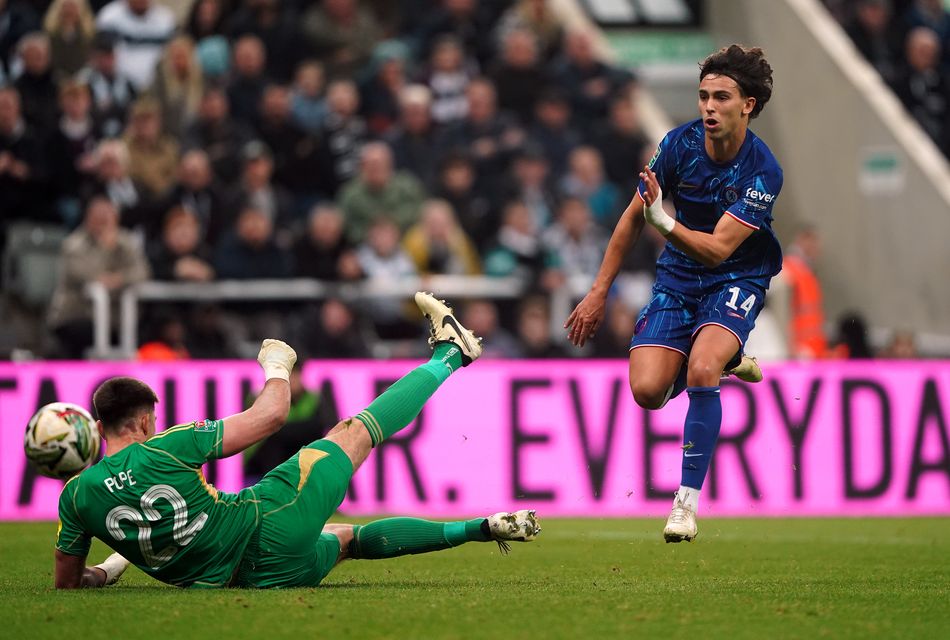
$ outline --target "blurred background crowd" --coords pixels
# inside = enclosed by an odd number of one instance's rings
[[[93,321],[85,286],[96,281],[113,293],[145,280],[199,283],[220,281],[310,278],[329,284],[384,283],[409,276],[454,275],[520,279],[526,292],[515,299],[470,299],[460,306],[462,321],[484,337],[488,355],[500,357],[625,356],[636,314],[649,291],[661,239],[647,233],[624,264],[605,327],[586,351],[570,350],[553,329],[549,296],[575,277],[594,276],[611,231],[634,191],[638,169],[650,158],[655,142],[642,133],[637,110],[635,75],[600,57],[593,33],[564,22],[545,0],[0,0],[0,246],[4,247],[3,355],[79,358],[93,345]],[[400,300],[339,297],[331,294],[309,302],[192,302],[151,304],[141,313],[141,359],[244,357],[266,335],[284,335],[306,356],[339,358],[413,354],[424,326]],[[950,16],[937,2],[827,2],[927,132],[947,150]],[[843,318],[838,336],[821,336],[820,347],[808,346],[815,319],[806,317],[790,328],[792,356],[869,355],[861,317]],[[818,239],[804,229],[788,249],[802,261],[805,294]],[[55,273],[36,255],[55,254]]]

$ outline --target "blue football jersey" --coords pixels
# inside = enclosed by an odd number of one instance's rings
[[[770,278],[781,270],[782,260],[781,247],[771,228],[773,206],[783,184],[782,169],[765,143],[749,129],[736,158],[725,164],[715,163],[706,153],[704,144],[705,134],[702,121],[698,119],[670,131],[661,142],[651,162],[665,200],[671,199],[675,207],[677,223],[694,230],[711,233],[723,215],[730,215],[742,224],[755,230],[733,253],[716,268],[707,268],[668,242],[657,263],[657,283],[675,290],[698,296],[720,287],[723,283],[740,279],[750,280],[767,290]],[[641,196],[647,192],[642,180],[637,188]]]

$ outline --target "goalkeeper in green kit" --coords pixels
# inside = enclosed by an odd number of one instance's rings
[[[55,551],[55,584],[57,588],[101,587],[116,582],[130,562],[160,581],[180,587],[225,587],[278,588],[315,586],[344,559],[377,559],[441,550],[469,542],[496,541],[507,551],[507,541],[531,541],[541,532],[534,512],[526,510],[457,522],[434,522],[411,518],[390,518],[365,525],[325,524],[343,500],[351,477],[375,445],[409,424],[420,412],[424,403],[453,372],[478,358],[482,350],[477,337],[458,323],[450,308],[427,293],[417,293],[414,299],[429,323],[434,356],[395,383],[358,415],[340,422],[322,439],[307,445],[252,486],[232,495],[220,492],[206,482],[200,468],[209,460],[235,455],[280,429],[290,407],[289,375],[297,356],[291,347],[277,340],[264,340],[258,359],[265,372],[266,384],[251,408],[221,420],[204,420],[172,427],[156,435],[154,406],[158,398],[147,385],[133,378],[113,378],[100,385],[93,397],[106,447],[106,457],[65,484],[59,503],[60,524]],[[116,551],[102,564],[87,568],[84,563],[94,536]]]

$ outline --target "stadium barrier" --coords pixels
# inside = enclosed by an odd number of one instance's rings
[[[687,406],[684,395],[659,412],[647,412],[635,406],[628,390],[626,364],[621,361],[484,361],[453,376],[427,404],[419,420],[376,449],[354,479],[342,512],[355,515],[402,514],[449,517],[531,507],[548,516],[622,517],[665,514],[680,477],[681,426]],[[847,516],[950,515],[950,362],[838,362],[771,365],[762,384],[723,383],[723,434],[704,492],[704,516]],[[240,412],[247,394],[262,385],[262,375],[256,363],[223,361],[162,364],[110,363],[0,363],[0,520],[55,519],[61,482],[35,476],[25,462],[22,447],[24,428],[34,410],[50,401],[65,400],[88,406],[96,385],[112,375],[133,375],[149,383],[162,399],[157,408],[159,426]],[[306,386],[331,393],[341,415],[354,415],[415,362],[311,361],[303,373]],[[245,484],[239,456],[209,464],[205,474],[220,490],[235,491]]]

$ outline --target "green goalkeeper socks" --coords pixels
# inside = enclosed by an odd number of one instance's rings
[[[449,342],[442,342],[435,345],[432,358],[426,363],[411,371],[393,384],[366,408],[356,416],[368,430],[374,447],[406,426],[417,417],[425,403],[442,383],[456,370],[462,366],[462,357],[459,347]]]
[[[413,518],[399,517],[375,521],[363,526],[354,526],[354,537],[350,547],[350,557],[357,559],[382,559],[411,554],[425,553],[454,547],[470,541],[485,542],[491,540],[486,518],[477,518],[472,520],[455,522],[436,522]]]

